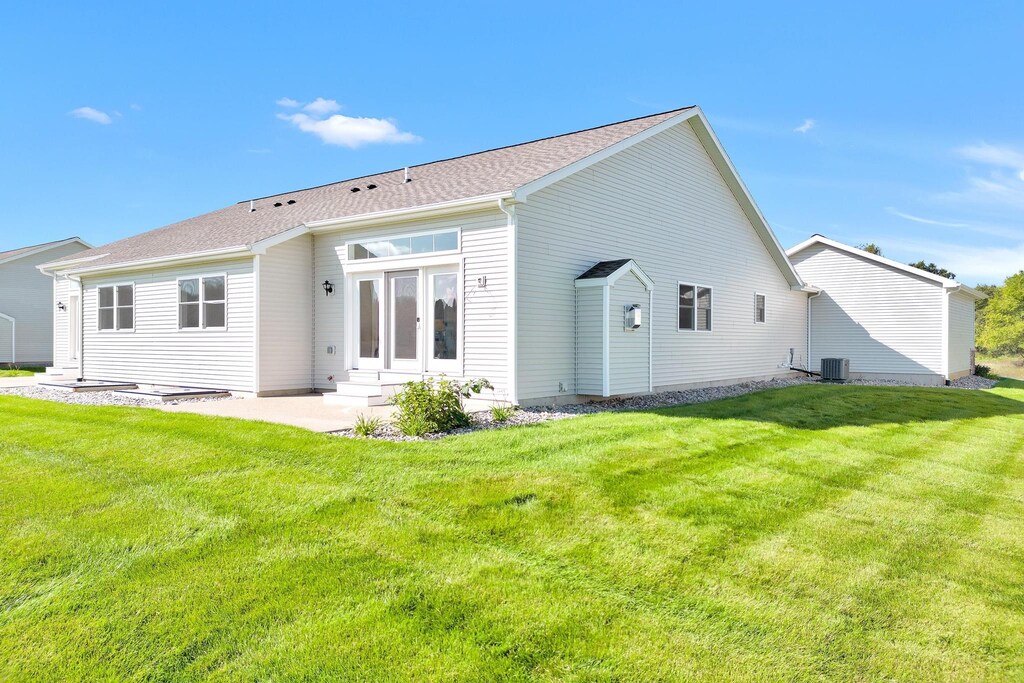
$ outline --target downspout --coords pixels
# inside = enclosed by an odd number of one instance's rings
[[[805,366],[808,373],[812,373],[811,366],[811,300],[823,294],[821,290],[807,296],[806,307],[806,347]]]
[[[508,334],[507,361],[507,383],[508,401],[514,405],[518,404],[517,345],[517,290],[518,286],[517,269],[517,218],[515,205],[507,205],[505,198],[499,198],[498,203],[498,209],[507,215],[507,296],[508,312],[507,316]]]
[[[942,341],[941,358],[943,378],[947,384],[950,382],[950,363],[949,352],[950,330],[950,302],[952,293],[959,288],[943,288],[942,315],[942,323],[943,327],[941,337]]]

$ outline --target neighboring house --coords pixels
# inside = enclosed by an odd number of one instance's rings
[[[816,368],[822,357],[845,357],[850,359],[851,376],[859,378],[893,378],[925,384],[939,384],[971,373],[973,369],[975,301],[985,298],[984,294],[950,279],[851,247],[818,234],[789,250],[788,254],[801,277],[823,290],[809,302],[810,337],[809,342],[811,365]]]
[[[57,361],[87,378],[218,388],[263,395],[314,390],[333,392],[324,399],[365,405],[383,402],[402,381],[426,375],[490,379],[496,398],[529,405],[786,376],[807,364],[807,296],[817,290],[804,284],[753,201],[699,108],[692,107],[526,143],[245,202],[48,264],[57,300],[80,293],[80,327],[69,317],[57,330],[54,345]],[[71,360],[66,348],[80,334],[84,353]]]
[[[52,278],[39,272],[37,268],[40,264],[75,254],[91,247],[77,237],[0,252],[0,364],[47,365],[52,361],[55,305],[52,299],[53,285]]]

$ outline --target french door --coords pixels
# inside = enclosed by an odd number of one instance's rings
[[[356,369],[387,369],[404,372],[442,372],[459,375],[461,358],[461,280],[457,268],[450,266],[360,274],[352,277],[352,300],[355,328],[353,361]]]

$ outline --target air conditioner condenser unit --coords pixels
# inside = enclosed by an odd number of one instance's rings
[[[821,358],[821,378],[825,381],[833,381],[844,382],[849,380],[849,359],[845,358]]]

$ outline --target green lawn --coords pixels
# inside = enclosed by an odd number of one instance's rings
[[[1006,382],[993,391],[806,385],[707,404],[643,413],[608,413],[565,421],[412,444],[353,441],[277,426],[140,409],[88,408],[0,396],[0,680],[425,680],[1022,680],[1024,676],[1024,382]]]
[[[19,377],[32,376],[38,373],[44,372],[46,368],[38,367],[23,367],[15,369],[0,368],[0,378],[9,377]]]
[[[1020,380],[1024,380],[1024,365],[1020,365],[1022,358],[1002,357],[996,357],[978,356],[977,363],[986,365],[990,367],[994,373],[1002,377],[1010,378]]]

